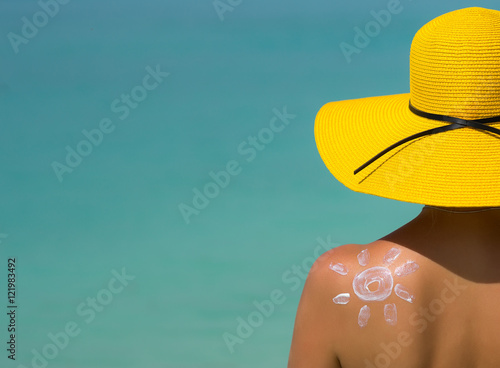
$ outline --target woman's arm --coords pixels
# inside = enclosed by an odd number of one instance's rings
[[[338,351],[342,330],[341,316],[337,313],[332,300],[332,291],[339,282],[339,278],[329,268],[330,260],[343,252],[335,248],[325,253],[317,259],[310,271],[304,287],[297,312],[288,364],[288,368],[341,368]]]

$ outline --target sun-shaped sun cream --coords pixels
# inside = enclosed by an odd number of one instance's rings
[[[390,269],[384,266],[376,266],[364,270],[355,275],[352,284],[354,293],[363,301],[373,302],[386,300],[391,294],[393,290],[398,297],[410,303],[414,302],[414,297],[411,292],[399,283],[394,286],[394,280]],[[399,277],[404,277],[418,270],[419,266],[416,262],[410,260],[395,269],[394,274]],[[384,305],[384,315],[385,319],[388,324],[395,325],[397,321],[397,306],[393,303]],[[365,327],[370,317],[370,308],[365,304],[360,310],[358,317],[358,323],[360,327]],[[398,248],[392,248],[384,255],[384,265],[388,266],[394,262],[399,256],[401,252]],[[349,271],[346,266],[341,263],[334,264],[333,261],[330,265],[330,269],[343,276],[347,275]],[[360,265],[364,267],[368,265],[370,258],[369,251],[366,249],[358,254],[357,258]],[[350,293],[342,293],[333,298],[334,304],[347,304],[350,300]]]

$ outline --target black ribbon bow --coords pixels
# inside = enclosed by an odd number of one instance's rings
[[[420,138],[424,136],[448,131],[468,127],[479,130],[487,131],[496,134],[500,136],[500,129],[485,125],[489,123],[500,122],[500,115],[488,118],[469,120],[443,115],[428,113],[415,108],[410,101],[409,106],[410,111],[419,116],[434,120],[448,122],[451,124],[436,128],[431,129],[412,135],[397,142],[382,151],[355,170],[353,175],[355,175],[374,162],[387,153],[399,146],[410,141]]]

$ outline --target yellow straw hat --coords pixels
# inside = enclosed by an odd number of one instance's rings
[[[413,38],[410,56],[410,93],[333,102],[324,105],[317,114],[315,125],[315,138],[320,155],[330,172],[347,187],[355,191],[408,202],[439,206],[464,207],[500,206],[500,11],[475,7],[458,10],[442,15],[423,26]]]

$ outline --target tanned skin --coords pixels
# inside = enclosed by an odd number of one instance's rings
[[[386,367],[423,368],[485,368],[500,367],[500,209],[471,213],[466,211],[487,209],[483,208],[452,208],[462,213],[452,213],[425,207],[416,218],[387,236],[366,245],[348,244],[328,251],[318,258],[309,273],[298,308],[288,364],[288,368],[379,368]],[[391,270],[395,284],[400,283],[416,297],[411,304],[393,293],[384,301],[362,301],[353,292],[352,280],[357,273],[374,266],[385,266]],[[418,271],[403,277],[394,276],[394,269],[409,260],[415,261],[419,266]],[[384,320],[384,304],[395,303],[397,307],[397,324],[391,325]],[[369,306],[371,315],[366,326],[362,328],[358,325],[358,313],[365,304]],[[384,265],[383,256],[394,246],[402,252],[392,264]],[[348,275],[341,275],[331,270],[329,265],[341,262],[349,269]],[[357,255],[367,248],[371,257],[365,268],[358,263]],[[335,304],[331,299],[341,293],[350,293],[350,301],[344,305]]]

